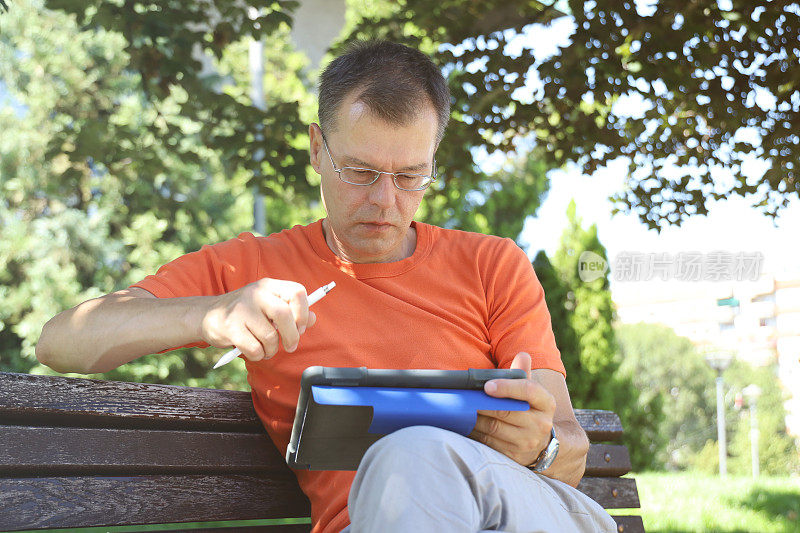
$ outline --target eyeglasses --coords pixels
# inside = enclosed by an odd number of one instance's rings
[[[433,160],[432,175],[427,175],[408,173],[396,173],[380,171],[372,169],[356,167],[346,167],[338,168],[333,160],[324,135],[323,133],[323,143],[328,154],[334,170],[342,181],[349,184],[361,186],[367,186],[375,183],[381,174],[391,175],[393,179],[394,184],[398,189],[406,191],[418,191],[423,190],[430,186],[436,178],[436,162],[435,157]]]

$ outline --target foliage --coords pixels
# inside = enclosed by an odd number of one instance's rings
[[[614,374],[618,365],[614,357],[616,347],[611,324],[614,312],[607,273],[592,281],[582,281],[579,276],[578,261],[582,252],[591,251],[607,260],[605,250],[597,237],[596,225],[584,230],[577,215],[574,201],[567,207],[568,225],[562,235],[561,243],[551,262],[557,270],[562,281],[568,289],[563,305],[568,312],[568,320],[577,337],[580,374],[574,377],[573,385],[576,389],[573,394],[583,399],[586,405],[611,406],[614,393],[613,388],[606,385],[601,377]]]
[[[465,194],[449,196],[447,190],[479,191],[486,178],[465,154],[478,147],[512,153],[522,138],[539,145],[547,168],[578,160],[588,174],[620,156],[630,158],[629,190],[618,199],[622,209],[636,212],[651,228],[680,223],[692,213],[706,214],[708,201],[733,195],[752,195],[754,204],[772,216],[800,192],[796,164],[800,142],[796,133],[800,119],[800,73],[796,43],[800,35],[800,8],[796,2],[771,2],[663,1],[647,7],[631,0],[570,0],[565,3],[575,29],[569,43],[548,59],[537,60],[531,48],[518,40],[520,32],[532,36],[544,24],[563,14],[552,5],[530,0],[445,0],[434,4],[421,0],[402,0],[361,6],[362,17],[349,14],[351,37],[383,37],[407,43],[429,52],[448,74],[454,99],[453,125],[438,157],[448,185],[431,198],[457,216],[467,204]],[[224,151],[226,164],[268,179],[251,178],[269,194],[281,175],[300,196],[312,193],[304,168],[308,159],[297,138],[304,129],[294,102],[277,99],[262,113],[242,98],[214,91],[220,80],[203,72],[197,58],[220,59],[229,45],[243,36],[266,36],[290,24],[294,1],[272,2],[251,20],[244,5],[230,0],[149,2],[50,0],[47,5],[75,14],[81,25],[109,29],[124,35],[132,67],[140,73],[146,96],[157,103],[179,88],[195,97],[178,103],[182,115],[198,121],[204,145]],[[762,178],[746,177],[747,159],[753,155],[770,163]],[[178,137],[178,128],[172,123],[152,127],[154,134]],[[733,171],[731,180],[712,179],[722,167]],[[266,160],[260,165],[249,156],[260,149]],[[638,114],[630,110],[642,104],[646,110]],[[181,151],[181,157],[191,159],[191,152]],[[98,118],[109,111],[107,102]],[[258,125],[265,124],[263,139]]]
[[[542,254],[537,256],[534,266],[542,283],[556,338],[567,372],[570,395],[575,408],[612,410],[619,415],[625,429],[624,440],[629,447],[633,467],[639,469],[651,466],[652,456],[649,452],[656,438],[660,412],[657,402],[637,389],[629,376],[618,371],[620,366],[612,324],[614,313],[607,272],[596,279],[585,281],[579,278],[578,261],[583,252],[592,252],[607,261],[605,249],[599,241],[596,225],[584,230],[572,201],[568,209],[568,226],[562,236],[561,244],[551,262]]]
[[[504,167],[493,173],[475,173],[476,181],[473,188],[465,187],[466,183],[456,184],[439,184],[427,193],[419,212],[417,218],[426,222],[444,227],[491,234],[516,240],[522,231],[526,217],[535,215],[549,187],[549,181],[546,175],[548,168],[544,165],[540,152],[536,151],[508,160]]]
[[[685,469],[689,464],[690,459],[699,453],[709,439],[716,439],[715,419],[716,405],[713,372],[694,348],[689,340],[678,336],[669,328],[661,324],[620,324],[615,328],[621,359],[620,372],[631,377],[643,397],[650,397],[661,406],[663,413],[658,422],[657,431],[649,448],[653,456],[651,468]]]
[[[550,313],[556,344],[561,353],[567,376],[567,383],[572,398],[580,392],[579,380],[581,379],[580,348],[577,334],[570,323],[570,312],[565,304],[568,300],[570,289],[562,279],[558,270],[554,267],[544,251],[539,251],[533,261],[534,270],[543,288],[547,307]]]
[[[716,422],[715,374],[695,350],[688,339],[678,336],[667,326],[641,323],[618,325],[616,331],[622,357],[621,374],[630,375],[643,397],[652,396],[663,405],[663,419],[658,422],[655,442],[651,447],[656,454],[651,468],[689,469],[711,475],[719,471]],[[784,394],[772,366],[754,368],[743,361],[736,361],[724,373],[727,440],[728,444],[727,471],[734,475],[748,475],[751,471],[749,409],[735,410],[732,399],[750,384],[757,384],[764,391],[758,401],[760,471],[767,475],[800,474],[798,450],[792,438],[787,435],[785,423]]]
[[[800,449],[796,445],[794,439],[787,434],[785,422],[786,414],[784,403],[789,395],[788,391],[783,390],[777,377],[777,366],[755,367],[741,361],[737,361],[725,372],[724,378],[731,390],[740,393],[747,385],[756,384],[761,390],[761,394],[757,400],[757,417],[759,432],[759,460],[761,473],[768,475],[782,475],[791,474],[800,475]],[[750,411],[747,397],[745,395],[745,408],[736,413],[731,425],[732,436],[729,442],[729,451],[728,470],[735,474],[747,475],[751,470]]]
[[[800,148],[797,131],[800,120],[800,53],[794,45],[800,37],[800,6],[794,2],[753,3],[700,0],[693,2],[662,1],[648,8],[630,0],[568,0],[574,30],[569,44],[541,62],[525,44],[518,53],[518,33],[535,34],[538,23],[545,23],[561,14],[551,6],[525,0],[472,2],[468,0],[444,0],[433,5],[422,0],[400,0],[387,14],[386,9],[362,20],[351,35],[383,37],[426,48],[449,74],[455,104],[449,141],[454,152],[440,158],[459,180],[464,179],[452,165],[467,146],[483,146],[489,151],[510,150],[521,135],[531,138],[542,148],[547,167],[558,167],[569,161],[579,161],[587,174],[621,156],[629,158],[629,191],[618,199],[622,209],[634,211],[652,228],[681,223],[687,215],[707,213],[706,201],[734,195],[754,195],[754,204],[772,216],[800,193],[797,164]],[[761,179],[747,178],[742,167],[751,155],[769,161],[770,167]],[[734,179],[724,182],[714,178],[720,168],[731,169]],[[530,82],[536,95],[528,95],[522,88]],[[643,113],[631,112],[640,102],[647,108]]]
[[[117,33],[94,28],[81,30],[69,15],[44,9],[36,2],[17,2],[12,10],[0,17],[0,75],[20,110],[4,107],[0,113],[5,132],[0,141],[0,293],[6,303],[0,311],[0,351],[3,371],[53,373],[36,362],[32,351],[44,322],[56,313],[91,298],[128,286],[179,255],[231,237],[251,227],[252,200],[247,185],[252,176],[245,170],[227,173],[223,150],[205,147],[200,123],[182,115],[181,101],[191,99],[178,87],[157,104],[144,96],[139,73],[130,69],[124,39]],[[110,379],[247,389],[245,378],[236,364],[208,374],[214,354],[195,350],[145,357],[101,376]],[[278,228],[317,217],[305,201],[295,201],[289,189],[266,201],[271,224]],[[286,52],[286,33],[277,32],[272,38],[267,66],[285,69],[284,82],[270,88],[290,95],[305,88],[294,73],[298,60]],[[246,69],[246,59],[236,56],[231,60],[223,57],[221,65],[235,82]],[[173,126],[181,130],[173,135],[166,132]],[[234,94],[242,84],[230,86]]]
[[[287,185],[309,195],[314,187],[306,181],[307,152],[298,138],[306,129],[300,118],[298,102],[274,92],[265,111],[256,107],[242,91],[221,91],[224,80],[216,67],[230,47],[247,38],[267,38],[286,30],[291,24],[291,13],[298,3],[290,0],[276,0],[258,9],[250,10],[247,4],[231,0],[187,2],[179,0],[157,2],[46,0],[45,7],[71,13],[82,30],[99,29],[119,36],[127,57],[126,68],[138,73],[139,88],[157,112],[169,105],[179,121],[164,119],[143,125],[153,135],[165,139],[183,162],[198,162],[195,152],[181,142],[186,133],[180,122],[186,118],[195,124],[195,134],[202,145],[219,153],[228,173],[247,170],[251,182],[267,194],[280,194]],[[117,103],[110,100],[97,108],[97,117],[103,130],[104,117],[114,112]],[[66,152],[75,161],[81,161],[88,153],[80,151],[81,142],[76,142],[78,153]],[[120,152],[115,159],[104,153],[106,164],[122,160],[128,155]]]

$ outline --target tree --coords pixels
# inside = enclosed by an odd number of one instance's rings
[[[575,205],[572,201],[568,208],[568,226],[563,233],[561,244],[551,261],[556,277],[550,273],[544,258],[537,258],[544,278],[551,291],[549,297],[545,288],[546,299],[550,310],[556,339],[564,343],[559,346],[569,379],[569,388],[574,407],[580,408],[613,410],[619,415],[625,429],[624,440],[632,452],[631,459],[635,469],[652,466],[652,456],[649,452],[658,422],[658,405],[636,388],[630,376],[619,371],[620,359],[612,326],[614,311],[607,271],[593,279],[587,276],[581,278],[579,266],[583,254],[588,252],[607,262],[605,249],[598,239],[596,225],[584,230],[577,215]]]
[[[561,244],[551,260],[568,290],[564,304],[569,314],[569,322],[578,337],[580,365],[582,372],[579,397],[584,398],[589,404],[609,406],[615,393],[603,381],[602,376],[612,375],[618,366],[614,357],[616,349],[612,327],[614,312],[607,274],[592,280],[584,281],[579,277],[579,258],[583,252],[592,252],[607,261],[605,250],[597,236],[597,229],[595,224],[587,230],[583,228],[577,215],[575,203],[571,201],[567,209],[568,225],[562,235]]]
[[[181,102],[191,98],[179,87],[173,87],[169,96],[158,102],[146,98],[138,72],[129,69],[124,40],[118,33],[95,29],[81,30],[70,15],[42,8],[38,2],[16,2],[12,11],[0,17],[0,73],[10,95],[21,109],[0,108],[4,132],[0,139],[0,293],[5,300],[0,313],[0,363],[5,371],[52,373],[35,360],[33,350],[44,322],[57,313],[90,298],[128,286],[179,255],[231,237],[252,227],[249,173],[246,169],[229,173],[224,161],[225,151],[203,145],[202,124],[181,114]],[[102,378],[247,389],[245,377],[234,368],[208,373],[214,353],[192,350],[146,357],[104,374]],[[273,83],[271,89],[290,95],[304,89],[296,76],[285,33],[278,31],[271,37],[268,70],[283,72],[282,81]],[[272,221],[278,228],[317,217],[307,201],[294,201],[290,210],[286,200],[292,189],[268,199]],[[237,56],[221,60],[220,69],[234,80],[228,90],[243,93],[239,78],[245,60]]]
[[[570,312],[567,307],[570,290],[557,269],[553,265],[543,250],[539,251],[533,261],[534,270],[543,288],[547,307],[550,313],[556,344],[561,353],[567,376],[567,383],[571,395],[581,394],[582,367],[580,360],[580,345],[577,335],[570,322]]]
[[[622,357],[620,373],[631,377],[642,398],[653,397],[661,407],[664,415],[659,418],[650,448],[655,454],[653,468],[693,469],[713,474],[719,471],[718,457],[714,373],[689,341],[662,324],[619,324],[615,329]],[[726,421],[728,445],[728,471],[736,475],[749,475],[751,467],[750,454],[750,427],[749,410],[735,410],[732,399],[748,385],[756,383],[763,391],[758,403],[760,438],[759,443],[761,472],[768,475],[787,475],[799,471],[798,452],[793,440],[787,433],[785,424],[784,395],[773,366],[755,368],[743,361],[736,361],[724,372]]]
[[[756,368],[744,362],[736,361],[725,373],[724,377],[732,392],[741,394],[745,387],[754,384],[760,388],[761,394],[757,400],[757,416],[759,432],[758,444],[760,469],[763,475],[783,476],[800,473],[800,452],[793,438],[788,435],[785,422],[786,416],[784,405],[790,391],[783,390],[777,376],[777,369],[775,365]],[[751,455],[750,414],[749,405],[745,404],[745,408],[733,415],[732,436],[729,446],[730,459],[729,469],[733,474],[748,475],[751,471]]]
[[[800,192],[796,164],[800,153],[799,60],[800,14],[797,2],[772,2],[662,1],[648,8],[630,0],[593,0],[547,3],[534,0],[441,1],[401,0],[362,7],[349,37],[383,37],[417,46],[430,53],[448,74],[454,99],[453,126],[438,158],[449,187],[472,191],[483,178],[467,153],[476,147],[513,152],[521,137],[542,147],[548,169],[576,160],[588,174],[618,157],[629,158],[629,188],[618,200],[621,209],[635,212],[652,228],[681,223],[689,214],[707,214],[707,200],[750,194],[756,207],[773,216]],[[250,20],[245,5],[229,0],[148,3],[51,0],[46,5],[75,14],[82,25],[119,31],[126,39],[132,67],[140,72],[148,95],[159,101],[176,86],[197,97],[180,104],[184,115],[201,119],[204,144],[225,149],[230,164],[239,168],[264,169],[266,192],[276,176],[286,176],[292,186],[308,193],[309,184],[303,181],[306,155],[283,136],[300,130],[293,102],[273,102],[265,113],[255,111],[243,101],[208,89],[217,82],[200,76],[197,49],[219,57],[227,45],[242,35],[265,35],[291,22],[292,1],[274,2]],[[511,54],[513,38],[563,15],[556,5],[569,12],[575,27],[570,43],[549,58],[538,62],[529,47]],[[766,160],[770,166],[762,178],[746,176],[742,167],[750,155]],[[722,167],[733,171],[732,180],[713,180],[713,174]],[[466,194],[442,200],[457,213]],[[248,156],[266,148],[267,161],[260,166]],[[648,110],[631,116],[630,102],[642,102]],[[266,123],[265,140],[259,141],[258,123]],[[536,98],[522,90],[530,81]]]
[[[653,399],[653,404],[659,407],[662,412],[648,414],[657,418],[656,429],[649,447],[653,457],[651,466],[655,468],[684,469],[691,464],[690,459],[701,451],[707,441],[716,438],[716,402],[714,392],[714,374],[687,338],[677,336],[670,328],[662,325],[641,323],[637,324],[620,324],[615,329],[621,357],[620,373],[630,377],[641,394],[640,400]]]
[[[442,185],[426,194],[417,218],[426,222],[444,227],[491,234],[516,240],[520,235],[527,216],[534,216],[549,188],[549,180],[546,175],[547,169],[538,150],[508,160],[503,168],[493,173],[475,172],[472,187]]]
[[[769,2],[661,1],[647,9],[630,0],[570,0],[566,3],[575,28],[570,44],[539,63],[530,49],[523,48],[518,56],[505,53],[521,31],[535,32],[534,23],[545,23],[562,14],[550,3],[525,0],[484,1],[446,0],[434,3],[418,0],[399,0],[392,8],[363,19],[351,36],[377,36],[410,43],[429,51],[449,75],[455,103],[450,138],[455,153],[442,161],[450,169],[467,145],[510,151],[522,135],[542,146],[548,168],[576,160],[588,174],[619,157],[629,158],[629,190],[619,199],[621,209],[633,211],[652,228],[681,223],[687,215],[707,213],[706,201],[733,195],[754,195],[753,204],[773,216],[792,198],[800,196],[797,162],[800,157],[800,67],[800,52],[796,46],[800,36],[800,10],[796,2]],[[761,179],[745,176],[742,163],[752,154],[771,164]],[[518,91],[537,76],[542,81],[534,99]],[[711,177],[720,167],[732,170],[733,180],[722,182]],[[648,109],[644,113],[631,115],[630,102],[642,101]],[[670,166],[677,166],[681,175],[675,178]]]
[[[227,52],[241,40],[249,38],[268,38],[288,29],[291,24],[291,11],[297,3],[290,0],[277,0],[254,10],[245,3],[232,0],[151,2],[47,0],[44,7],[69,13],[83,30],[102,30],[116,35],[127,57],[125,68],[137,74],[138,88],[158,113],[169,104],[175,116],[193,121],[197,128],[194,133],[205,147],[220,152],[227,172],[245,171],[249,173],[251,184],[258,186],[267,195],[281,194],[287,186],[306,195],[313,194],[314,187],[307,179],[308,153],[302,141],[306,125],[300,120],[299,102],[274,92],[266,110],[253,106],[246,92],[222,90],[226,84],[217,67]],[[185,133],[180,126],[165,118],[147,127],[153,135],[169,140],[173,152],[185,162],[196,162],[195,154],[180,142]],[[103,117],[114,112],[116,102],[107,102],[98,109],[98,118],[103,126]],[[112,154],[101,151],[102,161],[107,164],[122,160],[128,154]],[[73,157],[80,162],[89,153],[78,151]]]

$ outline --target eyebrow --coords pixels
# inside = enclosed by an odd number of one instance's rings
[[[346,162],[350,162],[344,166],[356,166],[371,169],[375,169],[375,167],[371,164],[354,157],[348,156],[344,156],[343,158]],[[422,170],[428,167],[428,163],[418,163],[418,164],[407,166],[400,169],[401,172],[406,171],[417,171]]]

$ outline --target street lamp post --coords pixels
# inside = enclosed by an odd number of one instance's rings
[[[261,110],[266,110],[263,80],[264,76],[264,43],[260,38],[249,43],[250,94],[253,106]],[[262,178],[260,164],[265,155],[262,148],[258,148],[253,155],[256,165],[255,177],[257,181],[252,187],[254,201],[253,210],[253,229],[256,234],[266,235],[266,209],[264,196],[260,191],[258,183]],[[263,141],[263,125],[259,124],[256,136],[257,141]],[[251,19],[257,18],[259,13],[258,9],[250,6],[249,13]]]
[[[750,431],[751,449],[752,473],[753,478],[757,479],[760,473],[759,456],[759,431],[757,417],[757,399],[761,393],[761,388],[754,384],[751,384],[743,389],[743,393],[747,397],[750,411],[750,423],[751,427]]]
[[[711,368],[717,371],[716,386],[717,416],[720,477],[726,477],[727,473],[727,446],[725,416],[723,382],[722,374],[728,367],[732,360],[732,356],[728,352],[716,351],[706,356],[706,360]]]

